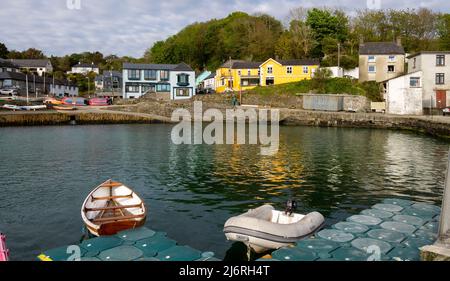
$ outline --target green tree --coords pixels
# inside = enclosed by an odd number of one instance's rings
[[[7,58],[9,53],[8,49],[7,49],[6,45],[0,42],[0,58]]]
[[[446,50],[446,51],[450,50],[450,14],[445,14],[440,17],[438,25],[439,43],[441,50]]]

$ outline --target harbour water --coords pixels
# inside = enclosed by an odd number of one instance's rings
[[[274,156],[262,156],[258,145],[173,145],[170,139],[172,125],[109,125],[105,126],[81,126],[14,128],[0,128],[0,230],[8,235],[8,244],[13,260],[32,260],[44,250],[79,242],[83,226],[80,215],[80,207],[87,194],[98,184],[110,178],[125,183],[141,195],[149,210],[147,227],[164,232],[180,243],[204,251],[214,251],[222,259],[233,244],[225,240],[222,230],[225,219],[266,203],[273,203],[280,209],[291,196],[299,202],[299,212],[319,211],[328,219],[327,224],[331,225],[372,206],[386,198],[398,198],[437,204],[441,202],[449,143],[426,136],[401,132],[378,130],[296,127],[280,127],[280,152]]]

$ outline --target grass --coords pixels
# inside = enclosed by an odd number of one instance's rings
[[[365,96],[372,101],[381,101],[380,89],[377,83],[373,82],[368,82],[360,83],[356,80],[345,78],[326,78],[324,79],[315,79],[277,85],[262,87],[260,86],[250,90],[246,93],[261,95],[293,95],[313,93],[318,94],[339,94],[358,95]]]

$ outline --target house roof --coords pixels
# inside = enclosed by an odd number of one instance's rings
[[[437,54],[435,55],[442,54],[450,54],[450,51],[422,51],[415,53],[408,56],[407,57],[408,59],[411,58],[424,54],[430,54],[432,55]]]
[[[224,63],[221,67],[223,68],[240,69],[258,69],[261,64],[261,62],[255,62],[240,60],[228,60],[228,61]]]
[[[79,63],[71,67],[74,68],[98,68],[98,66],[97,66],[92,63],[91,64],[85,63]]]
[[[0,72],[0,80],[3,79],[10,79],[18,81],[26,81],[26,74],[19,72]],[[28,82],[32,84],[35,80],[36,83],[44,83],[44,77],[43,77],[36,75],[28,75]],[[55,84],[57,85],[76,86],[75,84],[68,81],[69,80],[55,79]],[[45,81],[49,85],[53,84],[53,78],[49,77],[47,77]]]
[[[193,69],[188,65],[184,63],[176,64],[141,64],[127,63],[123,63],[123,69],[140,70],[162,70],[183,71],[193,71]]]
[[[118,71],[110,71],[104,71],[103,74],[99,75],[96,76],[95,81],[103,81],[106,77],[106,79],[110,80],[110,77],[112,72],[113,78],[114,77],[119,77],[121,80],[122,76],[122,73]]]
[[[284,66],[289,66],[314,65],[319,65],[320,63],[321,62],[317,59],[293,59],[291,60],[276,60]]]
[[[52,65],[51,64],[50,60],[46,59],[11,59],[10,61],[20,67],[34,67],[32,68],[39,67],[47,67],[48,64]]]
[[[216,74],[214,71],[213,73],[212,73],[208,76],[205,78],[205,80],[210,79],[211,79],[215,78]]]
[[[13,68],[19,68],[19,66],[15,64],[10,61],[3,59],[0,58],[0,67]]]
[[[365,42],[367,43],[360,44],[360,48],[359,51],[360,55],[384,55],[405,54],[404,48],[400,45],[397,44],[393,42]]]

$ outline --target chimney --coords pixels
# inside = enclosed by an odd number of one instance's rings
[[[397,37],[396,40],[396,44],[401,47],[402,45],[402,41],[401,37]]]

